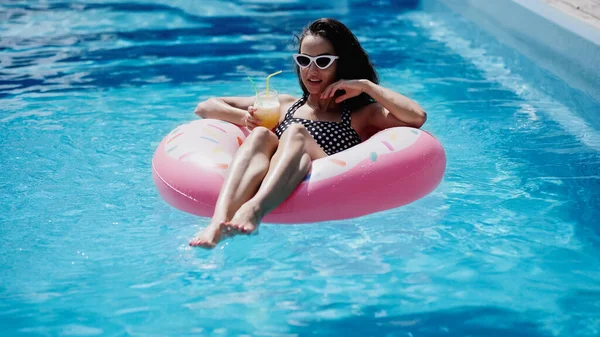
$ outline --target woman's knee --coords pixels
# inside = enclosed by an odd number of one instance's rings
[[[284,150],[296,153],[307,153],[313,160],[328,156],[320,147],[313,137],[303,125],[299,124],[291,124],[282,136],[279,143],[278,148]]]
[[[308,173],[310,170],[312,163],[312,158],[308,153],[304,153],[301,158],[300,161],[299,169],[301,172]]]
[[[292,140],[305,140],[305,136],[309,135],[308,132],[305,127],[301,124],[291,124],[282,135],[281,141],[286,143]]]
[[[271,131],[264,127],[257,127],[253,129],[244,142],[248,146],[253,149],[263,149],[267,146],[274,147],[278,144],[278,139],[276,135]]]

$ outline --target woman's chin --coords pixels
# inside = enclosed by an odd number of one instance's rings
[[[325,91],[326,87],[322,82],[316,85],[311,83],[304,83],[305,86],[310,95],[319,95],[323,93]]]
[[[320,96],[325,90],[325,88],[319,87],[307,87],[307,91],[312,95],[318,95]]]

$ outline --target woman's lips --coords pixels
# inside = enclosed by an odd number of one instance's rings
[[[322,82],[322,80],[314,79],[307,79],[307,84],[311,86],[319,86]]]

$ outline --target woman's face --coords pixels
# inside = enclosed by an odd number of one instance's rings
[[[336,77],[337,61],[336,59],[328,68],[324,69],[318,68],[315,62],[311,62],[309,66],[305,68],[300,67],[300,73],[302,82],[310,94],[316,95],[322,93],[328,86],[334,82]],[[333,46],[327,39],[309,34],[303,38],[300,49],[300,53],[313,57],[323,55],[332,55],[336,57]]]

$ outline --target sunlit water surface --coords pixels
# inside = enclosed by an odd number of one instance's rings
[[[503,48],[494,41],[477,45],[453,29],[453,16],[426,12],[408,6],[337,1],[322,6],[296,1],[223,1],[65,2],[14,1],[0,3],[0,326],[3,336],[297,336],[597,336],[600,331],[600,265],[599,256],[600,176],[599,133],[570,102],[560,102],[513,68],[514,61],[491,52]],[[177,125],[194,119],[193,110],[198,102],[211,96],[253,94],[246,75],[258,79],[279,69],[286,71],[272,81],[279,91],[300,95],[291,60],[295,35],[312,19],[333,14],[353,29],[376,65],[383,85],[417,100],[430,114],[424,128],[439,139],[447,151],[448,165],[444,181],[432,194],[410,205],[352,220],[304,225],[263,225],[258,236],[231,239],[212,251],[189,248],[186,241],[209,220],[176,211],[159,198],[151,178],[150,160],[160,139]],[[527,66],[535,68],[535,62],[523,60]]]

